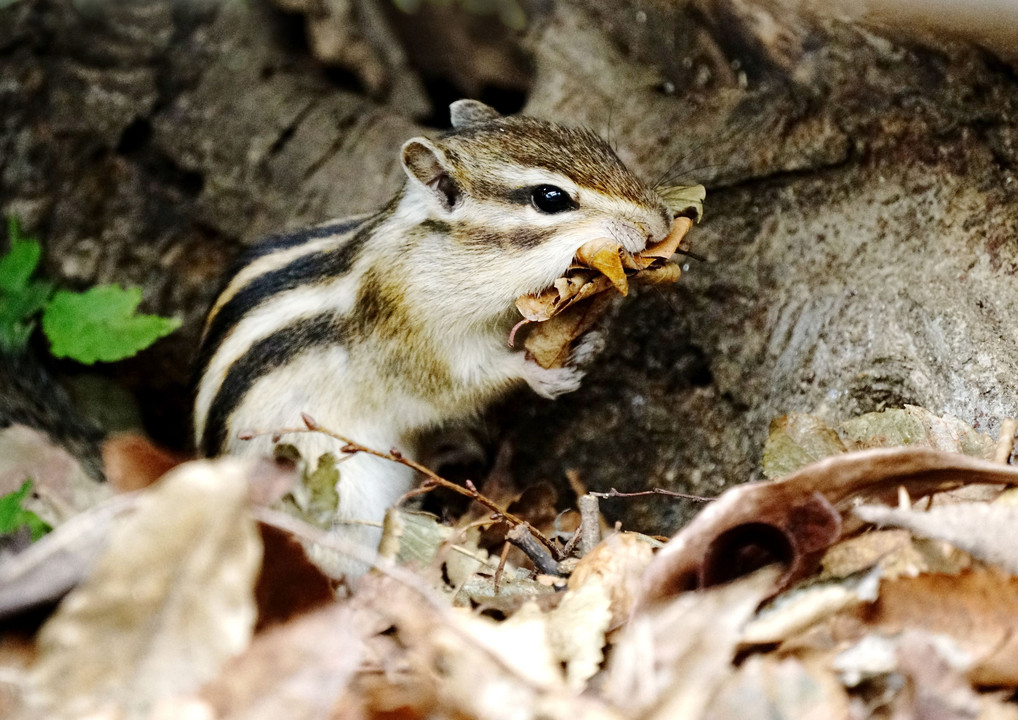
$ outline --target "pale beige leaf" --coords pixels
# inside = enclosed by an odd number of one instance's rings
[[[877,599],[880,571],[872,571],[861,577],[812,584],[785,592],[764,608],[748,623],[743,632],[742,642],[746,644],[763,644],[778,643],[806,630],[810,626],[844,610]]]
[[[365,653],[365,639],[384,630],[389,623],[366,608],[348,603],[330,605],[259,635],[244,654],[228,662],[216,679],[203,688],[200,695],[215,709],[217,718],[243,720],[309,720],[329,718],[332,709],[360,666]]]
[[[0,497],[18,490],[27,479],[31,479],[33,497],[25,503],[26,507],[54,527],[110,497],[112,493],[109,486],[90,477],[80,462],[38,430],[24,425],[14,424],[0,430]]]
[[[562,685],[563,678],[560,662],[550,642],[547,628],[548,618],[533,602],[529,602],[505,621],[498,622],[468,613],[458,614],[459,626],[479,645],[510,668],[520,677],[538,687],[547,689]]]
[[[596,581],[605,587],[611,601],[611,628],[615,628],[627,620],[636,604],[640,589],[642,574],[653,558],[654,541],[636,533],[613,533],[601,542],[578,562],[569,579],[569,590],[581,589],[587,582]]]
[[[610,594],[600,578],[590,578],[578,588],[567,590],[557,608],[547,614],[547,631],[552,649],[559,661],[565,665],[567,685],[575,691],[582,691],[588,681],[599,669],[604,659],[602,651],[605,645],[605,635],[612,619]]]
[[[39,659],[33,670],[30,697],[32,704],[55,715],[73,716],[117,710],[124,717],[143,716],[159,698],[191,692],[217,672],[227,658],[241,651],[249,642],[255,618],[253,587],[260,563],[261,547],[257,531],[247,512],[247,482],[253,463],[230,460],[192,462],[178,467],[142,495],[135,512],[114,527],[107,550],[96,563],[89,578],[68,596],[39,633]]]
[[[993,564],[1013,574],[1018,574],[1018,546],[1014,541],[1014,532],[1018,525],[1018,507],[1003,504],[971,503],[958,503],[923,511],[905,510],[876,505],[855,507],[854,513],[863,520],[879,525],[901,527],[928,538],[943,540],[985,562]]]
[[[806,665],[793,658],[778,659],[772,656],[752,656],[725,683],[703,718],[707,720],[834,720],[850,718],[849,699],[844,689],[832,672],[813,665]]]
[[[696,215],[695,220],[699,223],[703,213],[703,203],[706,196],[704,185],[693,185],[691,186],[672,186],[658,189],[658,193],[666,203],[673,213],[677,214],[689,211]]]
[[[684,593],[639,613],[624,627],[612,653],[605,681],[605,697],[629,715],[656,719],[700,717],[721,683],[732,671],[732,663],[743,627],[775,582],[778,572],[773,568],[767,568],[752,575],[731,583],[706,590]]]

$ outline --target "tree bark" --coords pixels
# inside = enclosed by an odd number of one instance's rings
[[[112,281],[145,286],[145,309],[184,317],[185,329],[123,366],[163,440],[186,443],[187,377],[202,318],[233,255],[261,235],[379,206],[401,182],[396,152],[403,141],[438,124],[442,104],[460,93],[519,104],[530,114],[590,126],[612,138],[626,162],[646,178],[707,185],[706,218],[691,234],[695,259],[675,289],[644,289],[609,320],[610,345],[579,392],[551,404],[521,393],[494,413],[498,436],[515,442],[517,478],[557,482],[572,467],[590,489],[664,487],[705,495],[755,477],[770,419],[790,411],[814,412],[834,419],[908,402],[951,414],[994,434],[1002,417],[1015,414],[1018,221],[1016,190],[1018,87],[1015,58],[942,31],[876,25],[864,18],[817,15],[795,4],[766,0],[534,2],[525,5],[526,29],[426,3],[415,17],[402,15],[386,2],[311,3],[290,0],[284,9],[261,2],[18,0],[0,10],[0,207],[46,241],[48,273],[73,286]],[[695,508],[656,498],[605,500],[602,510],[632,527],[664,534],[676,528]]]

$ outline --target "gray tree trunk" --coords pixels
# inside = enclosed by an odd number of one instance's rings
[[[579,392],[551,404],[522,395],[498,410],[498,436],[514,441],[517,478],[558,482],[569,468],[591,489],[663,487],[704,494],[755,477],[770,419],[790,411],[816,412],[834,419],[907,402],[954,415],[992,434],[1003,416],[1016,414],[1018,219],[1018,68],[1006,34],[989,51],[970,38],[832,16],[818,17],[792,4],[755,0],[501,3],[502,21],[425,5],[418,16],[404,16],[383,0],[308,2],[124,0],[17,0],[0,9],[0,207],[46,241],[48,272],[74,286],[113,281],[145,286],[146,309],[185,317],[185,329],[125,366],[163,437],[182,443],[187,434],[185,385],[201,319],[230,260],[242,246],[265,234],[375,207],[401,182],[396,149],[456,93],[525,100],[526,113],[591,126],[612,137],[624,159],[646,178],[707,185],[706,216],[690,237],[699,255],[674,289],[644,289],[610,320],[610,345]],[[605,502],[603,509],[632,527],[665,534],[693,508],[654,499]],[[526,30],[509,28],[523,9]]]

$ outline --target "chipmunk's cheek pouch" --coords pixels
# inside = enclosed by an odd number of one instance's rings
[[[451,165],[441,150],[426,138],[415,138],[406,142],[401,149],[401,161],[407,177],[414,183],[430,192],[444,210],[449,211],[458,203],[462,195],[461,189],[452,177],[453,173]]]
[[[681,274],[679,266],[669,261],[693,223],[688,217],[675,218],[672,230],[668,236],[635,255],[628,252],[616,241],[604,238],[589,241],[577,250],[573,263],[563,276],[555,280],[552,286],[537,294],[521,296],[515,304],[524,319],[514,329],[509,344],[514,344],[516,332],[524,325],[532,323],[526,334],[524,347],[537,364],[545,368],[564,367],[572,358],[576,340],[592,329],[609,305],[613,296],[608,291],[614,289],[627,296],[630,283],[650,284],[673,283]]]

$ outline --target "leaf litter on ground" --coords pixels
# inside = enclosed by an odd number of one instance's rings
[[[297,718],[460,717],[469,718],[833,718],[882,717],[1017,718],[1018,631],[1018,546],[1011,544],[1014,500],[1000,488],[1018,483],[1018,469],[989,461],[998,443],[957,421],[910,407],[832,426],[805,415],[776,421],[767,452],[769,468],[783,468],[783,477],[733,488],[711,504],[664,546],[638,533],[608,532],[585,557],[557,560],[561,578],[536,576],[522,554],[500,554],[489,533],[512,513],[467,513],[457,526],[408,510],[394,511],[392,549],[360,582],[335,586],[303,558],[301,545],[323,534],[293,518],[262,536],[273,570],[256,562],[262,547],[252,517],[271,518],[248,495],[278,501],[287,488],[248,492],[253,469],[224,462],[184,464],[140,494],[135,509],[113,521],[105,550],[36,638],[36,659],[16,661],[0,652],[0,709],[15,717],[70,716],[88,710],[94,717]],[[994,490],[996,503],[945,497],[946,492],[976,482]],[[556,523],[540,493],[527,514],[540,524]],[[254,587],[257,574],[274,578],[275,588]],[[263,630],[253,635],[256,607]]]

